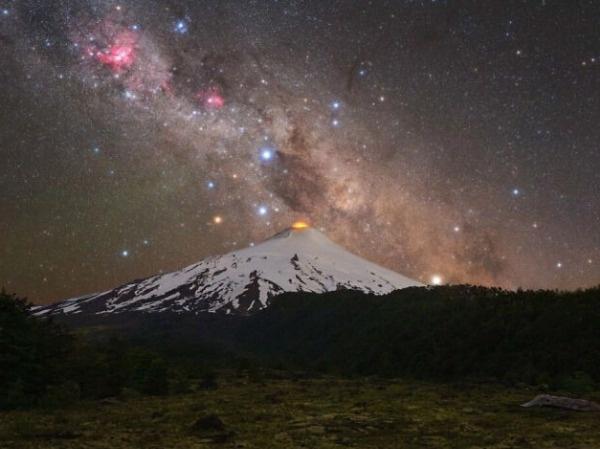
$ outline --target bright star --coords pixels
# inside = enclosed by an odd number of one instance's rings
[[[128,250],[125,250],[121,251],[121,256],[124,257],[128,257],[130,253],[129,252]]]
[[[213,218],[213,222],[216,224],[220,224],[224,221],[223,220],[221,216],[216,216]]]
[[[274,155],[274,150],[271,148],[265,147],[267,148],[262,148],[260,152],[260,156],[261,160],[265,161],[269,161],[273,159]]]
[[[208,181],[207,184],[207,188],[211,189],[215,188],[216,184],[212,181]]]
[[[334,101],[331,105],[331,108],[334,110],[336,110],[340,109],[341,105],[342,104],[338,101]]]
[[[431,276],[431,284],[434,285],[438,286],[442,284],[443,283],[443,279],[441,275],[436,275],[438,274]]]
[[[269,209],[265,206],[260,206],[258,209],[258,214],[261,216],[265,216],[267,214],[268,210]]]
[[[188,32],[189,28],[187,22],[184,20],[179,20],[175,23],[174,30],[175,32],[181,34],[185,34]]]

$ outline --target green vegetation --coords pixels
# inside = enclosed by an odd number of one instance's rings
[[[524,384],[581,394],[596,390],[600,381],[600,289],[565,293],[545,291],[508,291],[467,286],[433,288],[411,288],[378,297],[355,291],[342,291],[326,294],[288,294],[277,297],[268,309],[248,317],[234,317],[211,314],[199,316],[146,315],[117,316],[118,325],[107,318],[99,318],[94,328],[89,321],[75,333],[49,320],[31,317],[25,301],[2,292],[0,299],[0,409],[118,396],[125,389],[144,395],[163,395],[189,391],[189,378],[201,376],[206,389],[216,388],[217,382],[211,373],[214,369],[267,368],[300,370],[347,377],[372,375],[441,381],[483,380],[511,385]]]
[[[285,365],[305,369],[315,369],[346,375],[376,375],[448,381],[466,379],[485,379],[511,384],[547,385],[547,388],[567,388],[577,393],[593,390],[600,379],[600,288],[569,293],[546,291],[510,291],[468,286],[452,286],[436,288],[411,288],[378,297],[352,291],[342,291],[326,294],[284,295],[275,299],[274,304],[242,325],[237,334],[238,344],[256,353],[265,360],[278,360]]]
[[[47,386],[56,386],[68,377],[63,363],[67,356],[72,344],[72,338],[59,327],[48,321],[35,319],[28,314],[29,303],[3,291],[0,294],[0,408],[34,404],[40,397],[45,395]],[[55,390],[50,394],[56,394]]]
[[[533,397],[537,391],[488,385],[455,385],[371,378],[355,379],[295,376],[289,373],[259,372],[249,377],[246,373],[218,372],[219,387],[211,389],[198,388],[194,379],[191,392],[182,395],[129,397],[125,395],[111,400],[85,401],[59,410],[37,409],[22,411],[0,412],[0,447],[7,449],[57,448],[72,449],[129,449],[254,448],[258,449],[307,448],[359,448],[363,449],[470,448],[504,449],[511,448],[600,448],[600,430],[597,413],[568,412],[551,409],[524,409],[518,406]]]
[[[581,448],[600,447],[600,427],[596,426],[597,415],[544,409],[521,409],[519,405],[541,392],[555,391],[560,394],[600,399],[600,289],[569,293],[545,292],[513,292],[464,286],[429,289],[405,289],[380,298],[349,290],[322,295],[306,294],[282,295],[266,310],[249,317],[144,315],[101,318],[85,317],[83,324],[69,317],[71,327],[31,316],[27,302],[2,292],[0,296],[0,411],[0,448],[200,448],[204,447],[271,448],[303,447],[412,448]]]
[[[85,338],[71,332],[65,327],[50,320],[35,318],[29,314],[29,304],[25,301],[2,291],[0,298],[0,410],[35,406],[50,407],[59,407],[73,404],[82,399],[97,399],[121,395],[125,389],[143,395],[165,395],[171,392],[186,392],[187,374],[176,365],[167,362],[161,354],[146,348],[134,345],[113,336],[101,334],[99,339]]]

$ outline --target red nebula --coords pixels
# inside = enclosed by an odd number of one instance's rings
[[[163,92],[169,95],[173,95],[174,94],[172,85],[170,80],[168,79],[166,79],[161,83],[160,88],[162,91]]]
[[[209,96],[206,100],[206,102],[207,106],[216,108],[220,108],[224,106],[224,101],[223,97],[217,94],[214,94]]]
[[[225,100],[218,88],[211,88],[201,91],[196,95],[205,108],[210,109],[220,109],[225,105]]]
[[[135,53],[132,45],[122,45],[116,44],[103,51],[97,53],[97,59],[102,63],[110,67],[114,71],[118,72],[128,68],[132,65],[135,59]]]
[[[129,31],[124,31],[117,34],[113,42],[106,48],[97,52],[96,55],[97,60],[108,67],[114,72],[121,72],[131,67],[136,59],[136,49],[137,35]]]

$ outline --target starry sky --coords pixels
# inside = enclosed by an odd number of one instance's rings
[[[130,280],[177,269],[204,258],[259,242],[302,218],[357,254],[426,283],[472,283],[507,287],[572,289],[600,284],[600,2],[592,0],[471,1],[467,0],[259,0],[122,0],[0,0],[0,285],[39,304],[110,288]]]

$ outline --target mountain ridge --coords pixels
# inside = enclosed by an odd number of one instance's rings
[[[155,312],[168,311],[180,313],[218,312],[248,314],[266,308],[273,297],[285,292],[306,292],[319,293],[345,289],[353,289],[375,294],[385,294],[398,289],[422,285],[416,281],[355,255],[333,242],[321,232],[300,222],[256,245],[217,256],[212,256],[176,271],[129,282],[108,291],[81,296],[46,306],[36,307],[33,313],[40,316],[45,315],[89,313],[100,315],[110,313],[133,312]]]

